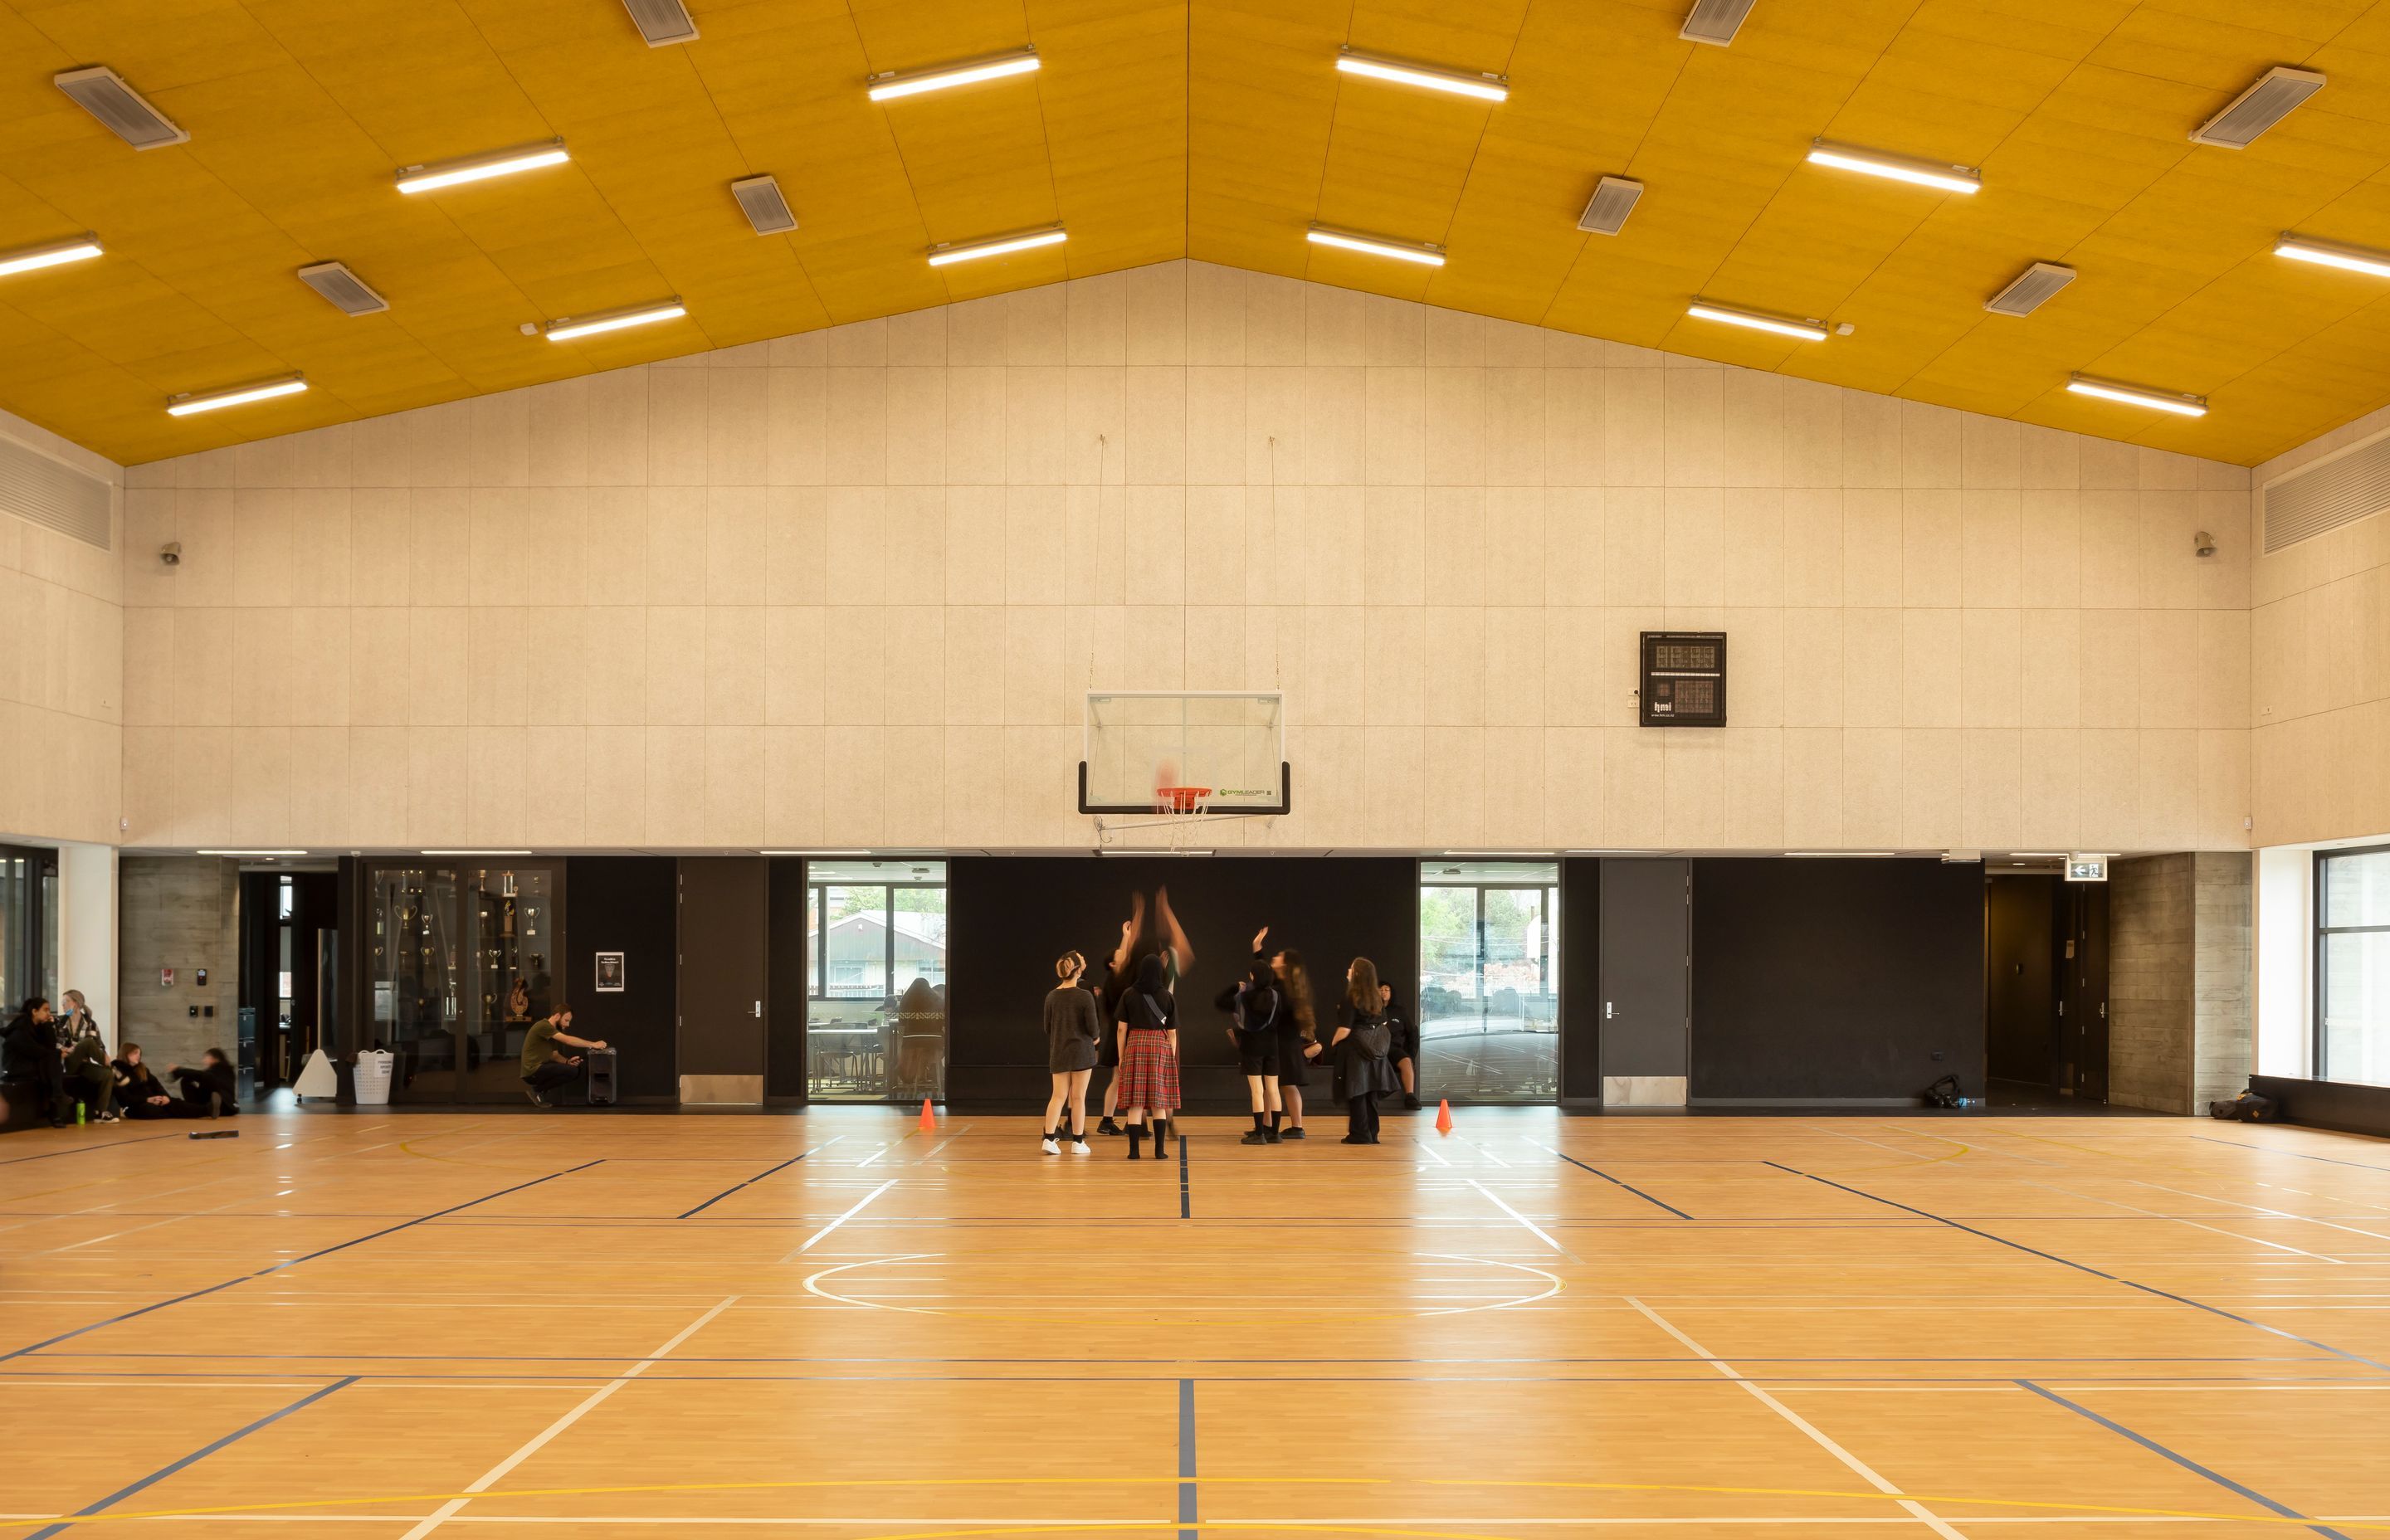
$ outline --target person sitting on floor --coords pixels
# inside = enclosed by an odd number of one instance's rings
[[[188,1110],[180,1116],[214,1118],[238,1114],[238,1084],[236,1072],[221,1048],[211,1047],[204,1051],[202,1065],[196,1069],[171,1064],[166,1075],[179,1086],[183,1103]]]
[[[559,1003],[549,1016],[531,1025],[521,1053],[521,1078],[532,1104],[544,1109],[552,1105],[546,1094],[576,1079],[583,1058],[562,1054],[559,1046],[603,1051],[609,1046],[602,1040],[584,1040],[569,1033],[573,1012],[568,1004]]]
[[[124,1117],[143,1121],[173,1117],[179,1106],[142,1059],[142,1051],[138,1044],[126,1044],[111,1067],[115,1083],[114,1097]]]
[[[51,1005],[45,996],[29,997],[0,1036],[0,1075],[30,1085],[35,1097],[36,1110],[53,1128],[63,1127],[71,1121],[71,1106],[63,1080],[63,1050],[57,1038]]]
[[[86,1012],[80,1015],[78,1032],[67,1048],[61,1072],[69,1097],[84,1102],[92,1109],[91,1121],[104,1123],[117,1121],[120,1114],[113,1105],[115,1080],[105,1043],[93,1019]]]

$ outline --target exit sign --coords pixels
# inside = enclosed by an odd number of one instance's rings
[[[2108,858],[2103,854],[2087,854],[2077,853],[2069,857],[2066,863],[2065,879],[2070,882],[2105,882],[2108,879]]]

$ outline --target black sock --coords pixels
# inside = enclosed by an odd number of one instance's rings
[[[1140,1148],[1144,1131],[1140,1126],[1132,1124],[1125,1130],[1128,1142],[1128,1159],[1133,1160],[1140,1159]]]
[[[1252,1114],[1254,1130],[1258,1132],[1264,1130],[1266,1114],[1261,1111],[1255,1111]]]
[[[1269,1129],[1276,1130],[1279,1127],[1284,1115],[1281,1110],[1274,1110],[1267,1113]]]

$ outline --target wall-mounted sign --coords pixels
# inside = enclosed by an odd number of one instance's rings
[[[597,952],[595,966],[595,988],[598,993],[623,993],[625,989],[624,953],[615,952]]]
[[[198,987],[206,987],[208,983],[208,969],[204,968],[195,969],[196,982]]]
[[[1727,719],[1726,634],[1720,633],[1641,632],[1640,637],[1639,677],[1639,725],[1646,726],[1724,726]]]
[[[2070,882],[2105,882],[2108,879],[2108,857],[2103,854],[2075,853],[2068,858],[2065,870],[2065,879]]]
[[[164,988],[171,988],[174,985],[175,970],[170,967],[161,967],[160,970],[160,987]]]

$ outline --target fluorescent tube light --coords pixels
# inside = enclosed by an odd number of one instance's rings
[[[1891,851],[1788,851],[1783,853],[1790,858],[1894,858],[1897,853]]]
[[[533,853],[528,850],[424,850],[418,853],[426,856],[449,857],[515,857],[531,856]]]
[[[303,391],[308,388],[303,374],[294,373],[284,377],[206,392],[188,392],[170,397],[167,407],[170,416],[182,417]]]
[[[2057,859],[2065,859],[2070,853],[2055,852],[2015,851],[2007,853],[2013,858]]]
[[[1099,847],[1095,853],[1100,856],[1129,857],[1210,857],[1217,853],[1214,849],[1137,848]]]
[[[670,300],[579,317],[568,317],[550,322],[543,329],[547,340],[556,342],[679,317],[687,314],[685,307],[676,297]]]
[[[1508,94],[1507,77],[1497,74],[1473,74],[1356,54],[1348,48],[1340,53],[1335,67],[1342,72],[1416,86],[1492,102],[1506,101]]]
[[[195,852],[197,855],[236,858],[272,858],[306,856],[309,853],[302,849],[252,849],[249,850],[202,849]]]
[[[2390,277],[2390,252],[2319,241],[2284,232],[2274,250],[2276,256],[2380,276]],[[8,271],[4,260],[0,260],[0,272]]]
[[[2069,392],[2147,407],[2184,417],[2198,417],[2205,416],[2208,411],[2204,398],[2159,391],[2074,375],[2066,387]]]
[[[562,139],[545,144],[495,152],[481,156],[403,168],[395,173],[399,192],[409,194],[492,178],[565,162],[571,159]]]
[[[942,243],[932,248],[927,255],[930,265],[935,267],[1060,243],[1067,240],[1067,233],[1060,225],[1045,229],[960,243]]]
[[[870,856],[873,853],[867,849],[801,849],[797,850],[764,850],[757,852],[760,855],[767,857],[859,858]]]
[[[870,77],[868,94],[870,100],[882,101],[1005,77],[1036,71],[1042,63],[1034,47],[998,58],[903,73],[890,71]]]
[[[0,276],[12,275],[96,257],[102,254],[102,247],[95,236],[87,235],[71,239],[0,252]]]
[[[1781,316],[1718,305],[1705,301],[1697,301],[1687,309],[1689,316],[1810,340],[1824,340],[1829,334],[1825,323],[1814,319]]]
[[[1827,143],[1823,140],[1815,140],[1806,158],[1811,162],[1956,193],[1972,195],[1981,189],[1981,174],[1975,168],[1939,164]]]
[[[1354,250],[1435,267],[1445,266],[1446,257],[1442,248],[1430,243],[1408,243],[1315,225],[1308,229],[1307,238],[1311,243]]]

